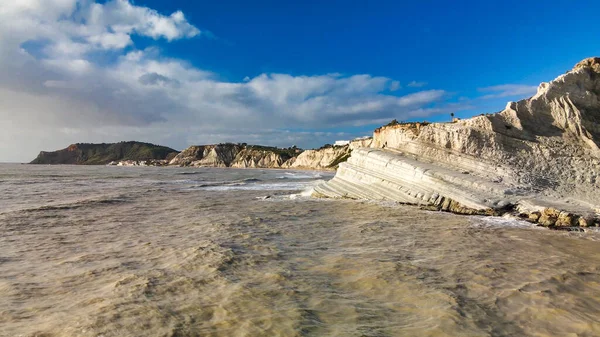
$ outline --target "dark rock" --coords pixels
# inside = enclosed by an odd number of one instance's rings
[[[574,219],[574,215],[568,212],[560,212],[558,217],[555,223],[555,226],[562,227],[570,227],[574,226],[575,222]]]

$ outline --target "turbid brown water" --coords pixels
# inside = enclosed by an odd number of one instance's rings
[[[600,336],[600,246],[598,233],[565,233],[535,228],[512,220],[472,217],[422,211],[412,207],[356,201],[318,200],[290,194],[297,193],[322,177],[315,173],[262,170],[85,167],[55,167],[0,165],[0,336],[424,336]]]

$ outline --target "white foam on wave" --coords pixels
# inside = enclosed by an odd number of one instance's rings
[[[224,181],[184,180],[175,180],[174,182],[178,184],[185,184],[190,185],[183,189],[188,190],[221,191],[303,191],[301,192],[292,196],[301,197],[309,197],[313,192],[312,187],[324,181],[320,178],[324,176],[319,172],[309,172],[305,173],[301,172],[283,172],[284,175],[275,177],[261,176],[260,179],[255,177],[236,180]]]
[[[289,172],[285,172],[285,175],[277,177],[279,178],[277,179],[316,179],[324,177],[319,173],[303,173]]]
[[[324,180],[318,179],[320,180],[316,180],[309,182],[309,184],[299,193],[287,195],[289,199],[301,199],[299,198],[305,199],[312,198],[312,196],[315,190],[315,187],[320,184],[325,182],[325,180]]]
[[[159,183],[166,183],[183,184],[191,184],[199,182],[198,180],[186,179],[176,179],[178,180],[164,181],[156,181]]]
[[[490,227],[503,227],[524,228],[528,228],[532,229],[536,228],[540,228],[535,224],[509,216],[498,217],[494,216],[489,216],[485,217],[472,217],[471,222],[473,227],[485,228]]]
[[[299,193],[295,194],[291,194],[287,197],[290,199],[311,198],[314,191],[314,186],[311,186],[304,189],[304,190]]]
[[[238,184],[225,185],[213,186],[208,186],[202,187],[203,190],[216,191],[248,190],[287,190],[285,191],[302,190],[308,186],[313,182],[287,182],[285,183],[260,183]]]

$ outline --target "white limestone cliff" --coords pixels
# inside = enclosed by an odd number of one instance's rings
[[[230,167],[237,168],[281,168],[284,163],[288,161],[289,157],[277,153],[272,151],[264,150],[257,150],[244,148],[239,152],[231,163]]]
[[[346,160],[350,154],[349,144],[343,146],[334,146],[320,149],[304,151],[295,158],[290,159],[284,166],[285,168],[300,169],[311,169],[324,170],[336,168],[339,163]]]
[[[181,166],[204,167],[260,168],[278,168],[299,169],[334,170],[340,162],[345,160],[349,157],[351,145],[336,147],[326,147],[316,150],[308,150],[304,151],[295,148],[281,149],[273,147],[229,143],[227,144],[192,146],[183,151],[170,161],[168,165]],[[369,140],[363,139],[360,144],[368,144]]]
[[[242,148],[240,145],[234,144],[219,144],[217,145],[213,145],[191,146],[180,153],[169,162],[169,165],[202,167],[228,167]]]
[[[340,164],[337,174],[331,181],[316,187],[316,196],[391,200],[468,214],[500,214],[514,207],[516,212],[549,226],[567,226],[599,222],[600,197],[600,58],[591,58],[580,62],[569,72],[548,83],[542,83],[533,97],[517,102],[510,102],[504,110],[495,114],[479,116],[450,123],[408,123],[392,125],[375,130],[371,147],[354,150],[348,162]]]

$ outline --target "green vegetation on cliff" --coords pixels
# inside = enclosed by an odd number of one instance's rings
[[[142,142],[128,141],[129,142],[109,143],[96,144],[82,143],[73,144],[66,148],[61,150],[50,152],[42,151],[30,164],[67,164],[90,165],[105,165],[112,161],[129,160],[170,160],[179,152],[175,150],[167,147]]]
[[[350,158],[351,154],[349,153],[344,153],[335,159],[328,167],[329,168],[337,169],[340,163],[345,162]]]
[[[298,148],[295,146],[287,148],[281,148],[269,146],[255,145],[249,145],[241,144],[245,145],[246,149],[253,150],[266,151],[274,153],[280,156],[285,160],[287,160],[300,154],[303,150]]]

